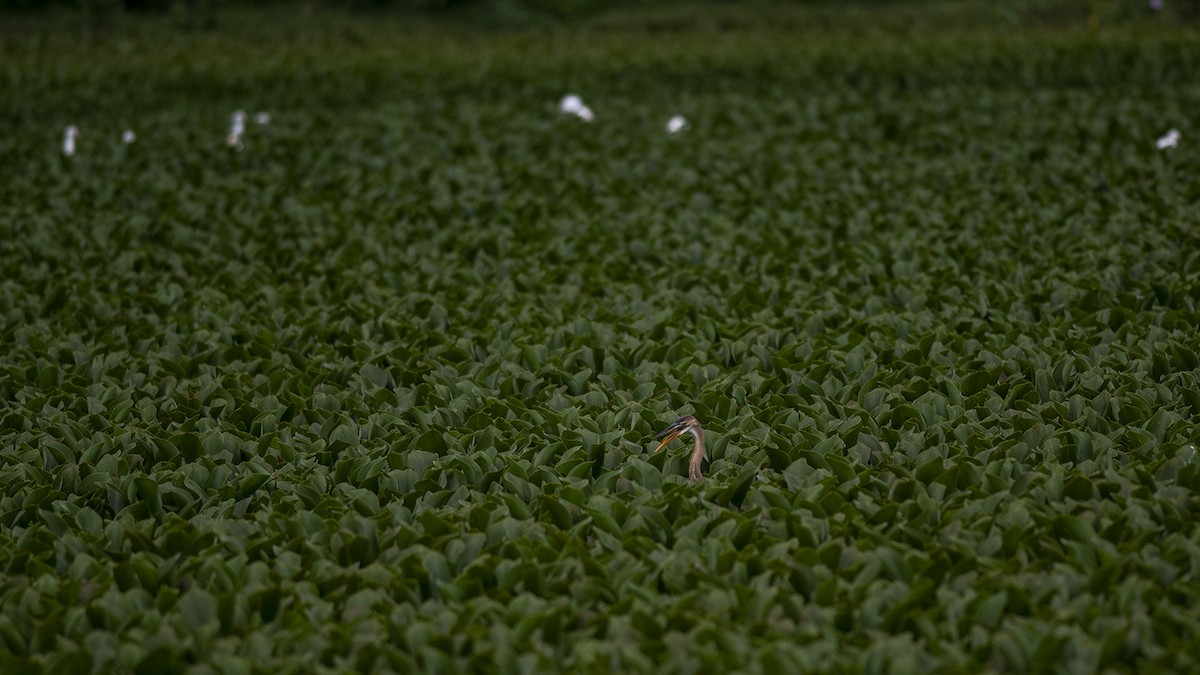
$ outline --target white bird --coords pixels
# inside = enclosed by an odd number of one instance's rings
[[[1156,141],[1156,147],[1161,150],[1163,150],[1176,147],[1180,139],[1180,132],[1176,129],[1170,129],[1167,134]]]
[[[572,94],[568,94],[561,99],[560,104],[560,113],[573,115],[586,122],[590,122],[594,120],[594,113],[582,100],[578,95]]]
[[[122,142],[127,145],[132,144],[136,141],[136,135],[134,131],[127,129],[122,134]]]
[[[231,120],[231,128],[226,140],[228,146],[238,149],[241,149],[241,138],[245,130],[245,113],[240,110],[233,112]]]
[[[64,155],[70,157],[74,155],[76,150],[76,140],[79,134],[78,128],[74,125],[70,125],[65,128],[62,150]]]
[[[582,100],[578,95],[572,94],[568,94],[561,99],[560,104],[560,112],[567,114],[577,115],[584,106]]]
[[[688,121],[682,115],[675,115],[668,120],[666,127],[668,133],[675,134],[687,128],[689,125]]]
[[[260,112],[255,115],[255,123],[258,125],[268,125],[271,120],[271,115],[267,112]]]

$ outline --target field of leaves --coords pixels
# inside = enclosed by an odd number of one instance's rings
[[[1188,671],[1200,667],[1200,482],[1196,447],[1200,414],[1200,125],[1200,43],[1194,32],[1158,25],[1013,34],[968,28],[896,38],[805,24],[802,12],[771,20],[629,23],[487,35],[389,23],[309,21],[246,39],[142,28],[75,45],[59,33],[6,37],[0,47],[0,542],[0,669],[7,673],[198,672],[707,672]],[[686,482],[687,444],[653,455],[652,435],[681,414],[696,414],[709,434],[705,483]],[[270,111],[270,125],[248,127],[240,153],[223,144],[231,111]],[[557,114],[558,97],[575,91],[596,111],[591,124]],[[59,151],[65,125],[81,128],[76,156]],[[686,132],[668,136],[663,125],[675,113],[691,120]],[[1181,144],[1161,152],[1154,140],[1174,126]]]

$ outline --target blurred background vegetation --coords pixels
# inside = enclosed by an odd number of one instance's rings
[[[82,17],[93,30],[119,16],[156,15],[174,18],[182,29],[217,29],[225,17],[242,15],[248,9],[268,8],[275,13],[293,13],[301,17],[338,12],[354,14],[411,14],[504,28],[534,27],[549,24],[590,19],[596,15],[666,13],[677,18],[682,8],[701,12],[724,8],[775,10],[802,9],[819,13],[870,12],[885,21],[890,17],[912,24],[935,25],[951,22],[984,28],[997,23],[1023,27],[1062,27],[1081,24],[1095,28],[1105,24],[1155,20],[1179,21],[1200,26],[1200,0],[1015,0],[1007,3],[990,0],[856,0],[847,3],[836,0],[751,0],[745,3],[728,0],[697,0],[659,2],[652,0],[277,0],[273,2],[256,2],[249,0],[0,0],[0,13],[11,15],[69,14]],[[664,26],[663,30],[680,29],[679,25]]]

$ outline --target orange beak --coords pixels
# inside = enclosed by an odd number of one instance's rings
[[[664,447],[668,443],[678,437],[687,430],[685,422],[686,417],[681,417],[675,421],[665,429],[656,435],[656,439],[662,439],[660,443],[654,452],[656,453]]]
[[[660,444],[656,448],[654,452],[656,453],[662,449],[668,443],[678,437],[682,434],[682,430],[675,430],[664,437]]]

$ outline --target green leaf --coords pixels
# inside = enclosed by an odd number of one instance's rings
[[[421,450],[438,455],[446,454],[447,446],[442,433],[434,429],[430,429],[424,433],[414,441],[410,447],[417,450]]]
[[[199,588],[192,588],[182,595],[178,604],[180,614],[190,628],[195,631],[203,630],[211,623],[216,623],[217,603],[213,595]]]

